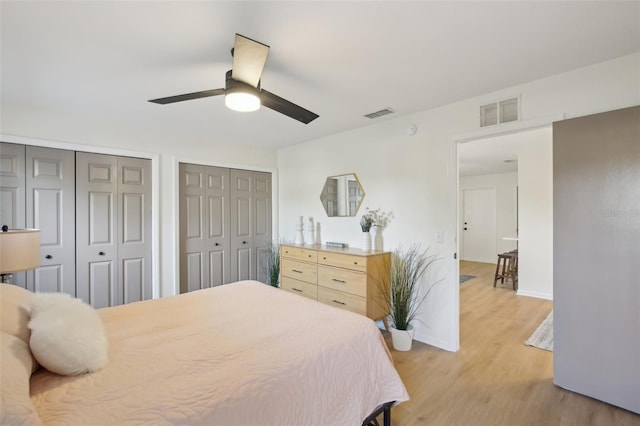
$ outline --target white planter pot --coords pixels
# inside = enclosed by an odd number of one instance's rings
[[[407,351],[411,350],[414,331],[413,327],[410,325],[407,330],[398,330],[393,326],[389,327],[392,335],[392,342],[394,350],[403,351]]]
[[[368,232],[362,232],[362,248],[361,246],[362,251],[366,252],[370,252],[372,248],[372,241],[370,232],[366,231]]]

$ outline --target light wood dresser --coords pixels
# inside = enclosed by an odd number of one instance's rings
[[[281,245],[281,287],[285,290],[336,307],[364,315],[374,320],[382,319],[387,327],[386,318],[388,313],[382,306],[380,296],[380,284],[388,287],[389,281],[385,274],[385,266],[390,260],[390,252],[367,252],[353,248],[334,248],[322,246],[309,246]]]

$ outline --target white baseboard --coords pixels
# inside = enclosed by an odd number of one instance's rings
[[[437,347],[441,349],[446,350],[451,352],[455,352],[459,350],[459,347],[453,347],[450,342],[440,339],[434,338],[425,333],[420,333],[416,332],[414,335],[414,340]]]
[[[525,296],[543,299],[549,300],[553,300],[553,294],[547,293],[543,293],[539,292],[522,290],[518,290],[517,293],[518,296]]]

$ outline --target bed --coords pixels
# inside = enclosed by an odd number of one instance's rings
[[[371,413],[388,410],[390,406],[408,400],[407,392],[396,370],[380,332],[370,319],[315,302],[253,281],[242,281],[206,290],[98,310],[104,325],[109,344],[109,363],[103,370],[79,376],[61,376],[40,368],[31,375],[29,382],[30,400],[38,416],[28,418],[25,423],[41,421],[45,425],[151,424],[232,425],[358,425],[371,420]],[[3,357],[3,377],[6,365]]]

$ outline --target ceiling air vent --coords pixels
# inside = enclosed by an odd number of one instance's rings
[[[389,107],[387,107],[383,109],[375,112],[364,115],[364,117],[366,117],[370,119],[374,119],[383,116],[394,113],[393,109]]]

